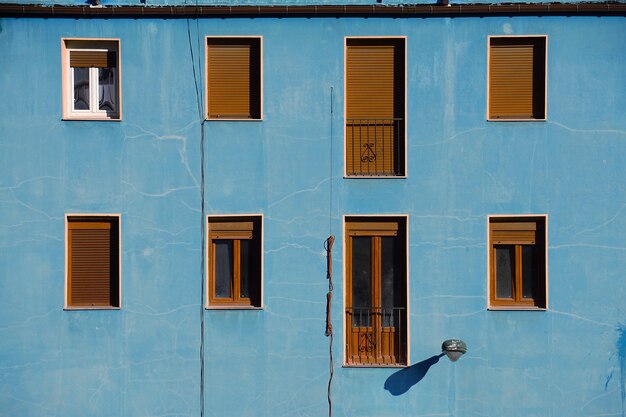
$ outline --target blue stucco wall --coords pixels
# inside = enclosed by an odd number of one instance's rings
[[[505,17],[446,19],[268,19],[146,20],[0,19],[0,49],[4,64],[0,76],[0,295],[0,416],[129,416],[200,416],[200,326],[204,314],[205,399],[206,416],[322,416],[327,414],[328,340],[324,335],[326,281],[323,242],[330,232],[335,234],[334,356],[336,366],[332,392],[335,416],[624,416],[626,367],[626,187],[626,77],[626,24],[623,17]],[[206,214],[260,213],[264,215],[264,309],[260,311],[204,311],[201,306],[202,242],[200,124],[195,96],[192,55],[203,62],[202,40],[205,35],[263,35],[264,121],[205,123]],[[342,368],[342,215],[376,213],[409,215],[410,346],[411,370]],[[343,179],[343,52],[344,36],[407,35],[408,178],[404,179]],[[488,214],[548,214],[549,307],[547,311],[487,311],[487,218]],[[68,213],[122,213],[122,309],[118,311],[64,311],[64,216]],[[487,35],[544,34],[548,36],[548,121],[534,123],[491,123],[485,121]],[[122,122],[61,121],[61,37],[108,37],[121,39],[123,114]],[[432,359],[449,336],[465,339],[470,350],[457,364]]]

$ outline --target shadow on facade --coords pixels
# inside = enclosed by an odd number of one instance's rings
[[[422,380],[430,368],[432,366],[438,362],[441,357],[445,355],[443,352],[442,354],[436,355],[396,372],[389,376],[385,382],[384,387],[391,395],[398,396],[404,394],[414,385]]]
[[[618,337],[616,345],[618,352],[620,363],[620,392],[621,396],[622,416],[623,417],[625,416],[626,396],[626,331],[626,323],[617,327],[618,333]]]

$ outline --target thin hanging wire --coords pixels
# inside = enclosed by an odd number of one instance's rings
[[[329,208],[329,235],[332,235],[332,207],[333,185],[332,171],[333,165],[333,85],[330,88],[330,130],[329,163]]]
[[[201,259],[200,266],[201,281],[200,325],[200,413],[200,417],[204,417],[205,406],[204,401],[205,364],[204,353],[205,326],[204,317],[205,293],[205,275],[204,271],[205,263],[205,202],[205,123],[202,94],[202,80],[198,81],[197,73],[199,73],[201,68],[200,59],[200,36],[198,18],[197,13],[195,17],[196,23],[198,62],[197,60],[198,70],[196,72],[196,62],[194,54],[189,18],[186,19],[187,27],[188,42],[191,59],[192,68],[197,105],[198,115],[200,122],[200,187],[201,209],[201,225],[200,229],[201,237]],[[196,14],[198,10],[198,2],[196,1]]]

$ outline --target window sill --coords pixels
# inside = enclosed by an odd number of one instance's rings
[[[108,306],[66,306],[62,309],[65,311],[71,311],[90,310],[121,310],[121,307]]]
[[[547,307],[525,306],[488,306],[487,309],[489,311],[547,311]]]
[[[381,369],[380,368],[384,369],[389,368],[410,368],[410,365],[398,364],[371,364],[357,365],[343,364],[342,366],[343,368],[352,369],[366,368],[370,369],[375,368]]]
[[[547,120],[546,118],[538,119],[540,118],[534,119],[536,118],[487,118],[486,120],[489,122],[546,122]]]
[[[205,120],[208,122],[231,122],[235,121],[240,122],[261,122],[265,119],[261,118],[228,118],[224,117],[226,118],[206,118]]]
[[[262,307],[248,306],[232,305],[234,306],[226,305],[210,305],[205,307],[206,310],[212,310],[216,311],[223,310],[244,310],[261,311],[265,308]]]
[[[348,175],[344,174],[343,178],[346,179],[400,179],[408,179],[407,175],[353,175]]]
[[[103,117],[99,117],[69,116],[70,117],[65,116],[61,119],[64,121],[98,121],[115,122],[119,122],[123,119],[119,118]]]

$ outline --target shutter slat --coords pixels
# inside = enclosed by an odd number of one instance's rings
[[[111,68],[117,67],[116,51],[84,51],[72,50],[70,53],[70,67],[97,67],[104,68],[108,67]]]

